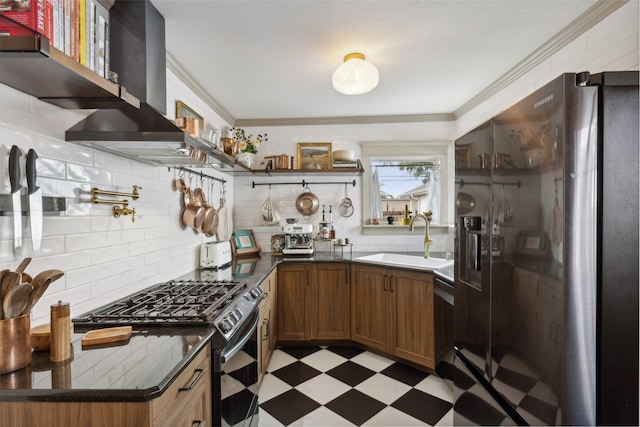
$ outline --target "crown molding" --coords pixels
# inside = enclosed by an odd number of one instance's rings
[[[629,1],[630,0],[600,0],[563,29],[487,87],[452,113],[456,119],[461,117],[507,87],[535,67],[583,34]]]
[[[273,126],[294,126],[317,125],[342,125],[365,124],[399,123],[422,122],[443,122],[454,121],[456,117],[451,113],[443,113],[439,114],[394,115],[364,116],[327,117],[293,118],[263,119],[237,119],[234,126],[240,127]]]
[[[169,51],[166,51],[167,67],[190,89],[208,105],[223,119],[229,124],[233,125],[236,119],[221,105],[202,87]]]

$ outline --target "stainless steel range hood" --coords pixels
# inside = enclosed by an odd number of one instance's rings
[[[213,159],[214,150],[204,141],[190,136],[165,117],[166,111],[166,71],[165,26],[164,18],[149,1],[116,0],[110,10],[110,69],[118,74],[120,84],[140,100],[140,110],[126,104],[117,109],[100,109],[66,131],[65,140],[155,165],[209,165],[213,163],[233,165],[223,156]],[[209,154],[204,161],[201,156],[191,156],[197,149]]]

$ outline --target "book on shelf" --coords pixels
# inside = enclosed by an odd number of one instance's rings
[[[109,12],[110,2],[103,0],[9,0],[6,10],[2,10],[2,0],[0,0],[0,36],[31,36],[38,32],[48,39],[51,46],[103,77],[108,79],[109,71]]]
[[[334,169],[339,168],[346,168],[361,169],[361,164],[359,160],[348,161],[344,161],[334,160],[333,163],[333,167]]]
[[[31,35],[35,32],[45,35],[47,34],[46,25],[47,19],[45,18],[46,10],[46,0],[11,0],[8,4],[8,9],[0,11],[0,36],[24,36]]]

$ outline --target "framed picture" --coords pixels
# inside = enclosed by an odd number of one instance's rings
[[[455,145],[455,168],[471,168],[471,144],[464,145]]]
[[[199,120],[201,130],[204,130],[204,121],[203,117],[196,113],[196,112],[181,101],[177,100],[176,103],[176,118],[187,117]]]
[[[325,143],[297,143],[298,169],[315,170],[321,170],[332,169],[332,144],[329,142]]]
[[[543,256],[548,254],[548,246],[546,233],[542,231],[520,231],[517,245],[515,253],[522,255],[530,255]]]
[[[261,250],[261,248],[257,246],[252,230],[237,230],[232,233],[231,245],[235,256],[251,255],[258,254]]]
[[[262,258],[258,257],[247,258],[235,260],[234,259],[233,266],[234,277],[244,277],[251,276],[254,272],[257,262]]]

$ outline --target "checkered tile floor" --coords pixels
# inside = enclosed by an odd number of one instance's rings
[[[438,375],[432,375],[367,351],[349,347],[310,347],[282,347],[275,350],[259,390],[260,407],[258,417],[258,426],[306,425],[329,426],[375,425],[384,426],[453,425],[452,400],[452,364],[443,361],[437,368]]]

